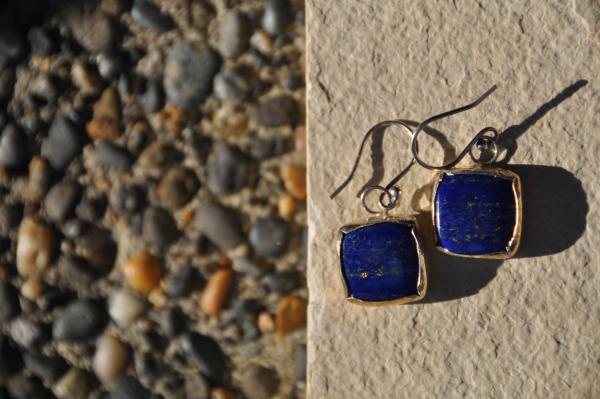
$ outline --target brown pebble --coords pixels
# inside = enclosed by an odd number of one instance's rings
[[[158,308],[162,308],[166,306],[168,302],[168,297],[162,288],[159,287],[152,290],[148,296],[148,300],[154,307]]]
[[[78,61],[73,63],[71,71],[71,78],[76,86],[80,89],[83,94],[89,95],[93,95],[99,92],[101,84],[100,78],[98,74],[92,68],[92,67],[81,61]]]
[[[23,189],[23,196],[26,201],[35,203],[41,201],[44,197],[51,185],[51,169],[49,164],[42,156],[34,156],[29,163],[29,177],[27,182]]]
[[[307,303],[305,299],[295,294],[291,294],[281,299],[277,306],[276,319],[276,329],[279,334],[283,336],[291,333],[303,327],[306,322],[306,317]]]
[[[234,392],[228,389],[221,387],[217,387],[212,389],[211,394],[211,399],[239,399],[239,396]]]
[[[290,194],[284,193],[279,197],[278,204],[278,211],[280,216],[284,218],[288,218],[292,216],[297,208],[297,204],[295,199]]]
[[[182,207],[193,198],[200,185],[199,181],[194,172],[187,168],[180,166],[174,166],[165,173],[160,182],[157,189],[157,197],[164,206],[172,210],[176,210]]]
[[[203,311],[210,316],[216,316],[221,312],[229,293],[232,283],[234,275],[234,271],[230,269],[218,269],[211,277],[206,286],[201,298],[201,306]]]
[[[162,265],[160,260],[147,251],[141,253],[126,260],[123,264],[123,272],[127,281],[131,287],[140,292],[147,293],[159,286],[162,275]]]
[[[26,217],[22,222],[19,229],[17,241],[16,256],[17,269],[19,274],[24,277],[38,277],[49,267],[52,260],[53,246],[54,242],[52,229],[44,223],[31,217]]]
[[[264,334],[269,333],[275,331],[275,320],[273,316],[270,312],[264,311],[258,315],[257,322],[258,329]]]
[[[188,118],[188,114],[184,109],[175,107],[171,105],[167,105],[153,117],[153,121],[158,128],[167,132],[175,134],[179,134],[184,128]]]
[[[106,335],[99,338],[96,343],[96,351],[93,358],[92,365],[93,370],[96,375],[104,384],[109,386],[111,382],[125,371],[129,361],[129,349],[117,338],[110,335]]]
[[[110,87],[105,89],[100,98],[93,107],[93,118],[86,126],[89,137],[93,140],[115,140],[122,134],[121,117],[121,103],[118,91],[114,88]]]
[[[292,164],[287,164],[282,167],[281,171],[281,175],[284,184],[287,191],[297,199],[302,200],[306,199],[306,168],[303,166]]]
[[[44,292],[45,286],[44,282],[38,279],[34,278],[29,278],[22,284],[21,288],[21,292],[22,296],[32,301],[37,300]]]
[[[92,383],[88,374],[88,373],[82,370],[73,368],[66,373],[53,385],[52,390],[55,395],[60,399],[70,399],[87,398],[92,388]]]
[[[302,128],[297,134],[296,132],[294,143],[295,151],[302,154],[305,154],[306,150],[306,143],[307,139],[306,128]]]

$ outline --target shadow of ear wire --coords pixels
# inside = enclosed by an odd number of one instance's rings
[[[370,161],[371,159],[372,173],[366,184],[365,182],[357,193],[357,198],[369,186],[380,184],[384,176],[384,159],[383,138],[386,128],[382,128],[374,131],[372,135],[371,152]],[[429,136],[439,144],[443,151],[443,163],[446,163],[455,158],[456,154],[456,149],[442,132],[430,127],[425,127],[422,134]],[[420,123],[412,120],[403,120],[401,121],[414,128]],[[410,140],[406,141],[408,152],[407,154],[412,158],[412,154],[410,154]],[[394,171],[395,176],[398,172]],[[399,162],[405,164],[408,162]]]
[[[518,148],[517,139],[551,110],[556,107],[576,93],[580,89],[588,84],[588,80],[580,79],[575,82],[564,89],[553,98],[539,107],[535,112],[518,124],[510,126],[501,133],[498,138],[498,145],[506,151],[504,157],[497,163],[504,164],[509,162]]]

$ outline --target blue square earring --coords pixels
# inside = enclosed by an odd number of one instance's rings
[[[349,301],[362,304],[375,305],[394,303],[406,303],[420,300],[425,296],[427,288],[427,277],[426,264],[415,218],[410,216],[400,217],[393,217],[388,214],[397,205],[400,195],[400,189],[394,185],[410,168],[414,163],[414,158],[409,165],[386,187],[376,185],[365,188],[361,194],[361,202],[365,210],[375,216],[364,222],[343,226],[339,232],[339,254],[341,274],[346,288],[346,296]],[[366,141],[375,130],[382,129],[395,125],[403,127],[412,137],[412,131],[405,123],[399,120],[380,122],[367,132],[361,144],[355,163],[349,176],[331,195],[332,199],[350,182],[357,168]],[[376,202],[382,211],[375,211],[368,204],[368,195],[374,191],[380,194]]]
[[[441,166],[434,166],[425,162],[418,156],[417,145],[418,134],[430,123],[470,109],[476,106],[496,89],[495,85],[474,102],[456,109],[426,119],[417,126],[413,135],[411,146],[414,160],[426,169],[440,170],[435,180],[432,199],[432,212],[436,247],[447,254],[465,257],[496,259],[506,259],[511,257],[517,252],[520,241],[522,225],[522,194],[520,177],[512,171],[491,166],[497,159],[499,150],[497,142],[498,131],[491,127],[484,128],[475,136],[459,156],[453,161]],[[467,154],[479,165],[475,168],[453,169]],[[472,153],[475,147],[487,156],[478,158]]]

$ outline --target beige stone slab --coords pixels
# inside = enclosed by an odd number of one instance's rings
[[[308,129],[309,133],[309,252],[308,398],[362,398],[600,398],[600,229],[598,223],[600,180],[600,34],[600,4],[596,1],[477,1],[307,0]],[[394,128],[369,148],[354,181],[333,202],[328,196],[349,171],[363,133],[383,119],[404,118],[417,121],[471,101],[496,82],[500,88],[478,108],[434,126],[447,137],[447,144],[423,136],[422,154],[432,162],[462,149],[475,132],[489,124],[503,130],[513,153],[510,163],[523,179],[525,212],[522,248],[515,258],[505,261],[470,260],[443,255],[431,248],[431,230],[425,231],[430,269],[430,289],[426,303],[380,307],[361,307],[345,301],[336,249],[337,229],[344,224],[367,218],[355,195],[368,180],[384,183],[408,161],[408,135]],[[400,183],[403,189],[402,203],[396,214],[418,212],[427,220],[430,203],[430,185],[435,173],[415,167]],[[383,161],[371,156],[384,147]]]

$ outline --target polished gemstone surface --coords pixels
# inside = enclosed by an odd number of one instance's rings
[[[481,255],[507,252],[512,238],[517,220],[517,201],[513,188],[513,178],[482,173],[444,174],[438,185],[435,200],[436,232],[439,246],[453,253],[465,255]]]
[[[349,296],[364,301],[388,301],[418,295],[417,289],[419,273],[419,257],[416,240],[412,233],[415,224],[409,221],[399,222],[384,221],[376,224],[363,226],[344,234],[342,239],[341,250],[341,259],[343,275],[348,288]]]

